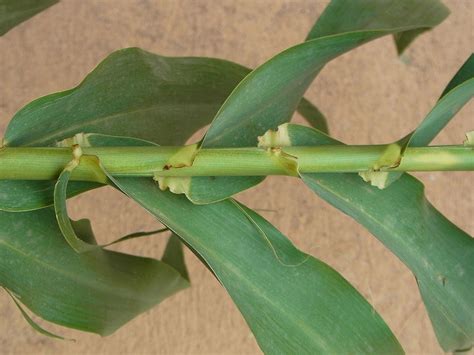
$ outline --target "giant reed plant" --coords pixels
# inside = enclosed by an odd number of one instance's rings
[[[10,294],[30,324],[41,333],[54,336],[34,323],[22,306],[51,323],[108,336],[132,318],[189,285],[182,250],[183,244],[196,254],[221,283],[241,311],[264,353],[402,353],[400,344],[377,312],[340,274],[321,261],[301,251],[259,214],[231,198],[235,194],[258,184],[268,175],[289,175],[300,179],[315,193],[363,225],[410,268],[416,278],[424,302],[440,344],[446,352],[471,348],[474,336],[474,240],[439,213],[425,198],[422,183],[407,173],[411,171],[474,170],[473,135],[469,132],[463,145],[427,146],[474,94],[474,57],[470,56],[445,88],[435,106],[412,133],[391,144],[367,146],[347,145],[328,136],[326,121],[320,111],[302,96],[328,61],[381,36],[393,35],[399,54],[421,33],[441,23],[448,15],[448,10],[439,0],[332,0],[303,42],[283,51],[253,70],[225,60],[209,58],[168,58],[131,47],[112,53],[74,89],[42,97],[26,105],[13,117],[5,133],[0,154],[0,284]],[[88,220],[74,221],[67,216],[66,198],[106,185],[116,187],[155,216],[173,233],[161,261],[109,251],[106,245],[97,245]],[[1,34],[56,1],[0,0],[0,30]],[[204,138],[194,145],[182,146],[195,131],[210,122]],[[287,123],[297,110],[314,128]],[[142,236],[147,233],[135,233],[119,240]]]

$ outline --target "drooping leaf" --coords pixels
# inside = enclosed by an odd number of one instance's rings
[[[247,321],[263,351],[270,353],[339,353],[347,351],[365,353],[398,353],[403,352],[399,344],[383,321],[359,293],[336,272],[320,261],[297,250],[287,238],[256,213],[231,199],[210,205],[196,206],[182,196],[159,190],[157,184],[148,178],[119,178],[109,176],[120,189],[144,207],[181,238],[204,262],[227,290]],[[133,138],[111,137],[91,134],[88,140],[92,146],[119,146],[133,144]]]
[[[0,285],[11,291],[25,305],[33,312],[44,319],[60,325],[103,335],[108,335],[136,316],[157,304],[165,298],[188,286],[188,282],[177,271],[162,261],[98,249],[85,254],[77,254],[65,241],[57,225],[54,212],[50,207],[32,212],[16,213],[0,212]],[[79,226],[75,233],[85,233],[85,237],[91,242],[93,238],[88,223],[81,222],[73,224]]]
[[[181,145],[198,129],[209,122],[230,92],[248,72],[247,68],[227,61],[209,58],[170,58],[157,55],[135,48],[129,48],[112,53],[74,89],[40,98],[27,105],[14,116],[7,129],[5,136],[5,145],[14,146],[33,146],[50,145],[81,132],[107,133],[113,135],[130,135],[166,145]],[[52,205],[53,199],[54,182],[32,181],[0,181],[0,209],[14,211],[30,210]],[[71,197],[100,185],[94,183],[72,182],[69,186],[67,196]]]
[[[422,297],[440,343],[445,351],[461,350],[471,347],[474,341],[474,261],[474,239],[453,224],[441,214],[426,200],[422,183],[410,175],[406,174],[384,191],[365,183],[355,174],[340,174],[321,173],[317,174],[301,174],[303,181],[318,195],[363,225],[407,265],[416,277]],[[292,145],[342,144],[314,129],[295,125],[286,125],[287,136]]]
[[[232,90],[249,71],[245,67],[226,61],[208,58],[173,58],[156,55],[137,48],[129,48],[112,53],[74,89],[37,99],[20,110],[12,119],[5,133],[5,146],[47,146],[80,132],[90,132],[117,135],[128,135],[165,145],[172,145],[182,143],[198,129],[206,124]],[[28,122],[28,130],[24,129],[24,122]]]
[[[54,195],[54,209],[59,228],[66,241],[76,252],[81,253],[91,251],[100,247],[96,243],[90,243],[85,241],[78,236],[68,215],[66,200],[66,193],[69,180],[73,169],[69,169],[66,167],[60,175],[55,186]]]
[[[129,135],[165,145],[181,145],[199,128],[210,122],[226,98],[234,88],[251,70],[224,60],[208,58],[173,58],[156,55],[137,48],[129,48],[112,53],[93,70],[80,85],[73,89],[39,98],[27,105],[16,114],[9,125],[5,137],[5,144],[11,146],[25,146],[51,145],[82,132],[106,133],[112,135]],[[15,181],[1,180],[0,185],[0,210],[13,211],[26,211],[53,205],[54,181]],[[102,185],[85,182],[71,182],[68,186],[67,196],[71,197]],[[324,128],[324,118],[320,114],[318,119],[312,119]],[[306,107],[313,106],[304,98],[301,103]]]
[[[17,25],[25,21],[58,2],[60,0],[0,0],[0,37]]]
[[[270,242],[266,241],[251,222],[228,200],[205,206],[195,206],[184,197],[160,191],[156,185],[148,179],[120,179],[119,185],[128,194],[151,212],[195,249],[208,264],[232,297],[247,321],[263,351],[270,353],[332,353],[352,351],[361,353],[382,352],[401,352],[399,345],[384,323],[364,299],[340,275],[323,263],[294,249],[287,239],[260,217],[251,211],[247,211],[264,232]]]
[[[165,250],[161,260],[165,263],[169,265],[179,272],[184,279],[190,281],[189,275],[185,263],[183,246],[178,236],[173,233],[172,234],[169,239]]]
[[[434,27],[442,21],[450,12],[437,0],[398,0],[364,1],[333,1],[323,13],[309,34],[307,41],[283,51],[251,72],[235,89],[219,110],[204,138],[201,148],[255,146],[257,137],[283,123],[288,122],[306,90],[324,66],[333,59],[363,44],[386,35]],[[208,203],[224,199],[239,191],[250,187],[260,182],[263,178],[247,177],[222,178],[218,177],[193,177],[187,195],[194,203]]]
[[[4,287],[5,292],[9,295],[19,310],[20,312],[23,317],[31,327],[32,328],[39,333],[46,336],[57,339],[65,340],[65,338],[48,331],[35,322],[24,309],[21,305],[20,303],[10,291],[5,288]]]

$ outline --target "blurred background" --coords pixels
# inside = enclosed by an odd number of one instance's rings
[[[44,95],[76,86],[101,60],[114,50],[134,46],[167,56],[195,56],[220,57],[254,68],[285,48],[301,42],[328,2],[319,0],[62,0],[57,4],[17,27],[0,39],[0,138],[13,114],[31,100]],[[332,136],[347,143],[358,144],[388,143],[396,140],[415,128],[432,107],[448,82],[472,51],[474,42],[474,2],[467,0],[443,0],[453,13],[433,31],[419,37],[400,59],[390,36],[379,39],[338,58],[326,66],[306,95],[326,115]],[[271,177],[259,186],[238,196],[239,200],[256,209],[293,240],[299,248],[323,260],[340,272],[366,297],[386,321],[409,354],[441,354],[413,277],[405,266],[362,227],[320,199],[295,178]],[[242,317],[223,288],[191,252],[185,252],[193,286],[129,323],[112,336],[104,338],[57,327],[38,320],[48,329],[76,339],[75,343],[49,339],[34,332],[24,320],[7,294],[0,291],[0,354],[259,354],[260,350]],[[91,218],[98,240],[105,242],[138,230],[151,230],[160,225],[141,208],[112,189],[104,188],[72,199],[68,204],[72,218]],[[442,213],[470,234],[474,234],[474,196],[471,173],[417,173],[425,183],[428,198]],[[465,132],[474,129],[472,101],[457,116],[432,144],[461,144]],[[141,255],[160,257],[166,240],[164,234],[119,244],[115,249]]]

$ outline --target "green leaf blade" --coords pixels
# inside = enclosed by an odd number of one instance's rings
[[[212,148],[255,146],[257,142],[257,137],[263,135],[268,129],[276,129],[279,125],[289,121],[308,87],[327,63],[341,55],[366,43],[386,35],[433,27],[440,23],[448,14],[447,10],[438,0],[424,0],[419,2],[412,0],[367,1],[332,1],[316,23],[305,42],[290,48],[278,54],[254,70],[241,81],[219,110],[204,138],[201,147]],[[215,190],[219,192],[213,199],[211,193],[206,194],[206,201],[199,201],[209,203],[234,195],[238,186],[248,188],[253,183],[248,179],[237,176],[231,184],[227,178],[224,183],[218,179],[212,180],[193,177],[191,184],[196,190],[200,191],[207,187],[209,191]],[[198,200],[198,196],[193,196],[192,189],[189,195],[192,202]],[[230,186],[226,194],[225,185]]]
[[[373,29],[385,29],[399,26],[401,16],[408,22],[413,21],[418,23],[418,28],[401,31],[395,34],[394,38],[397,48],[398,53],[401,54],[411,43],[420,34],[434,27],[444,21],[449,14],[449,10],[441,1],[433,0],[376,0],[378,1],[368,0],[349,1],[343,0],[332,0],[322,14],[310,31],[306,40],[348,32]]]
[[[289,240],[258,214],[230,199],[218,203],[201,206],[194,205],[186,197],[160,190],[155,182],[146,178],[113,177],[108,175],[118,188],[145,208],[182,239],[189,248],[194,251],[227,290],[242,313],[264,351],[270,353],[332,353],[354,351],[365,353],[383,352],[390,353],[402,353],[400,345],[384,322],[359,293],[341,276],[327,265],[295,248]],[[136,139],[124,137],[113,137],[91,134],[88,139],[92,146],[124,146],[138,144]]]
[[[263,351],[269,353],[332,353],[351,351],[367,353],[402,353],[401,347],[381,319],[365,300],[336,272],[321,262],[300,252],[291,245],[287,239],[254,212],[249,212],[269,238],[271,245],[257,232],[255,228],[230,200],[203,206],[195,206],[184,197],[161,191],[150,179],[121,178],[116,181],[120,188],[154,215],[188,243],[206,262],[227,290],[239,308],[256,337]]]
[[[0,212],[0,284],[12,292],[32,311],[46,320],[68,327],[104,335],[110,334],[134,317],[155,305],[165,298],[188,286],[188,282],[176,271],[166,264],[156,260],[102,250],[79,255],[67,244],[57,226],[55,215],[53,209],[47,208],[38,211],[21,213]]]
[[[14,27],[53,5],[60,1],[58,0],[0,0],[0,36],[2,36]]]
[[[71,90],[38,99],[27,105],[14,116],[7,129],[5,136],[5,146],[43,146],[52,144],[80,132],[90,132],[114,135],[128,135],[165,145],[181,144],[197,130],[206,124],[217,111],[223,101],[249,70],[245,67],[222,60],[207,58],[172,58],[156,55],[137,48],[130,48],[115,52],[109,56],[77,87]],[[31,129],[24,131],[23,126],[26,121]]]
[[[428,145],[437,135],[466,104],[471,100],[474,95],[474,55],[471,55],[448,84],[437,103],[421,123],[414,131],[411,136],[407,146],[421,146]]]
[[[408,266],[417,279],[421,293],[439,341],[445,351],[453,351],[471,347],[474,341],[474,327],[473,318],[474,300],[471,296],[474,292],[474,240],[439,213],[425,198],[423,185],[416,179],[406,173],[388,188],[381,190],[366,183],[356,174],[322,174],[300,174],[303,180],[309,188],[325,200],[353,218],[365,227]],[[287,125],[288,133],[293,145],[342,144],[337,141],[310,128],[293,125]]]

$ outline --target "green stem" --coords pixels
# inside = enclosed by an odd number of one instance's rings
[[[163,170],[171,158],[184,149],[180,147],[108,147],[82,148],[84,155],[96,155],[110,174],[117,176],[220,176],[296,175],[284,166],[293,161],[296,156],[300,173],[335,172],[357,172],[369,170],[377,163],[387,146],[383,145],[363,146],[354,146],[336,145],[334,146],[290,147],[283,148],[285,153],[280,154],[279,150],[269,150],[258,148],[203,149],[199,151],[191,167],[171,168]],[[57,178],[68,162],[72,160],[71,148],[22,148],[5,147],[0,150],[0,179],[13,180],[48,180]],[[458,146],[432,146],[434,147],[407,148],[399,166],[389,170],[393,171],[474,171],[474,147]],[[71,180],[98,181],[97,172],[91,171],[90,166],[82,162],[72,173]]]

